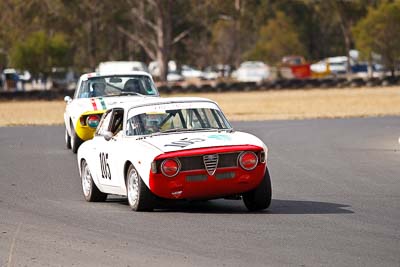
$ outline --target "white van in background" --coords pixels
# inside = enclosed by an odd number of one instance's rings
[[[149,73],[149,71],[145,63],[138,61],[109,61],[105,62],[101,62],[96,69],[96,72],[103,73],[124,73],[134,71],[143,71]]]

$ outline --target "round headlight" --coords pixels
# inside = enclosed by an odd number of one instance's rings
[[[101,118],[97,115],[89,115],[86,120],[86,122],[89,127],[96,128],[98,126],[100,119]]]
[[[178,159],[165,159],[161,164],[161,170],[162,174],[168,177],[173,177],[177,175],[179,173],[180,169],[180,163]]]
[[[252,170],[256,167],[258,163],[258,159],[257,155],[254,152],[248,151],[241,153],[238,160],[241,167],[246,170]]]

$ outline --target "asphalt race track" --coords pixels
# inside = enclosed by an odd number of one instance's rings
[[[63,127],[18,127],[0,128],[0,266],[367,266],[400,266],[400,146],[398,142],[400,134],[400,117],[291,121],[276,121],[233,123],[236,129],[254,133],[267,143],[270,149],[268,161],[273,185],[273,202],[269,211],[249,214],[241,201],[225,200],[170,205],[151,213],[137,213],[130,211],[125,199],[116,196],[104,203],[86,203],[82,196],[75,155],[65,149]]]

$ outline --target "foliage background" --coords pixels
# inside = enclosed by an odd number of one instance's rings
[[[99,62],[110,60],[139,60],[148,63],[156,59],[165,69],[167,60],[172,59],[201,68],[215,64],[226,64],[237,66],[244,60],[251,59],[262,60],[270,64],[278,63],[283,55],[296,54],[305,56],[310,62],[329,56],[346,55],[350,49],[358,48],[362,51],[364,58],[368,59],[372,51],[383,55],[386,63],[394,66],[399,59],[400,1],[380,0],[205,0],[117,0],[113,1],[93,0],[0,0],[0,65],[2,69],[7,66],[28,69],[33,73],[48,72],[52,66],[63,67],[72,67],[81,71],[94,69]]]

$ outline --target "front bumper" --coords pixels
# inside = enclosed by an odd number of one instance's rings
[[[161,172],[154,173],[150,172],[150,177],[149,181],[150,189],[157,196],[168,199],[208,199],[219,198],[237,194],[241,194],[254,189],[260,184],[265,174],[266,168],[266,161],[259,162],[255,169],[247,171],[238,166],[217,168],[214,174],[210,175],[205,169],[187,170],[179,172],[175,177],[165,177]],[[242,147],[247,150],[258,152],[262,151],[262,148],[252,146]],[[164,159],[169,156],[163,156]],[[174,156],[179,156],[174,153]]]

